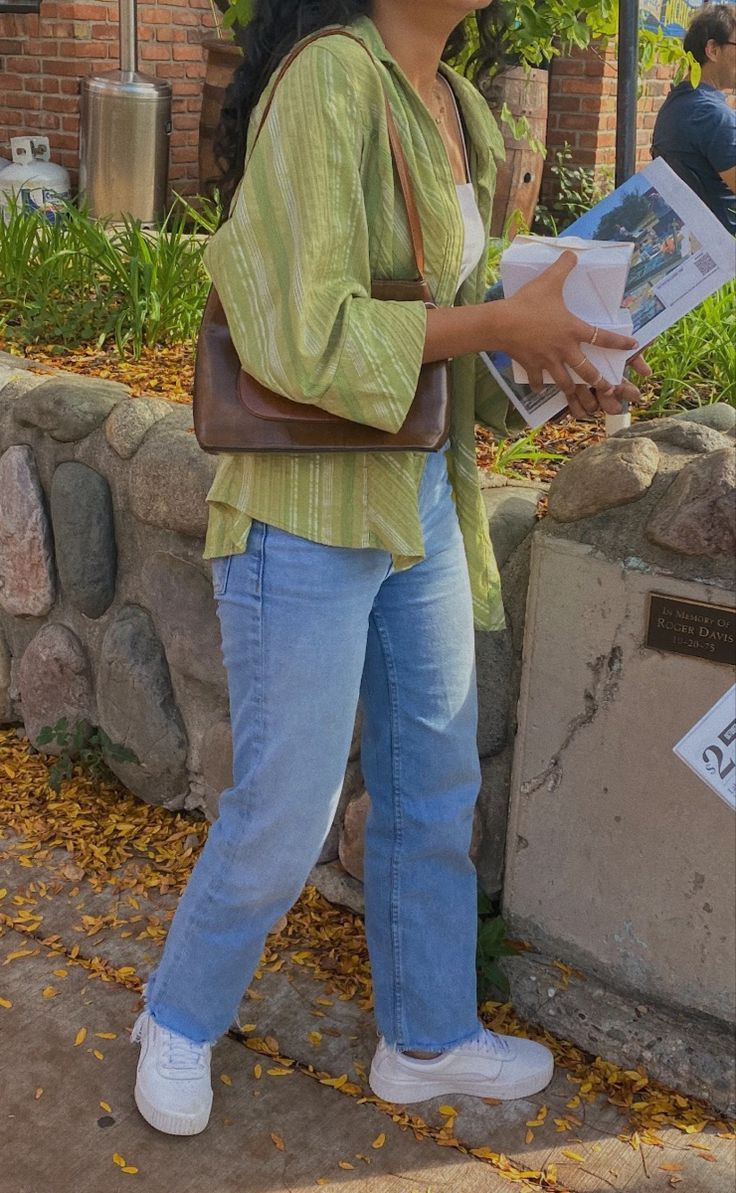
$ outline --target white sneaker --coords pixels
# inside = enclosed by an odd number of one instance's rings
[[[552,1078],[554,1066],[553,1054],[544,1046],[527,1039],[498,1035],[484,1028],[477,1039],[462,1044],[432,1059],[414,1058],[387,1046],[382,1037],[374,1056],[369,1077],[370,1087],[379,1098],[392,1103],[410,1103],[452,1094],[468,1094],[505,1100],[527,1097],[545,1088]]]
[[[138,1061],[135,1094],[136,1105],[145,1120],[159,1131],[174,1135],[194,1135],[204,1130],[209,1120],[213,1097],[210,1075],[211,1044],[196,1043],[156,1022],[145,1008],[138,1016],[131,1033],[131,1041],[141,1043],[141,1053]]]

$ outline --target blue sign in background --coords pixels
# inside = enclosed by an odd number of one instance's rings
[[[702,5],[703,0],[641,0],[641,24],[646,28],[654,30],[661,28],[669,35],[676,36],[683,36],[693,16]],[[721,0],[727,3],[734,3],[736,0]]]

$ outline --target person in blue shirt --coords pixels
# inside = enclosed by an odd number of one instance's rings
[[[653,158],[662,157],[710,208],[725,227],[736,235],[736,111],[728,105],[725,93],[736,89],[736,6],[732,3],[704,5],[691,22],[683,45],[703,67],[699,86],[694,88],[689,78],[672,88],[659,112],[655,123],[651,152]]]

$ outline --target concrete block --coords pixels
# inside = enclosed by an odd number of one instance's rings
[[[672,753],[673,746],[732,684],[730,668],[704,660],[645,648],[648,595],[652,591],[706,602],[733,605],[733,593],[710,584],[656,572],[639,560],[637,569],[603,558],[590,545],[541,534],[534,541],[508,841],[505,911],[512,933],[637,995],[729,1020],[736,993],[733,918],[736,871],[733,812]]]

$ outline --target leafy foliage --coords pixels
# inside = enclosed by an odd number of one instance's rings
[[[550,189],[554,196],[550,205],[537,204],[533,229],[535,234],[556,236],[561,234],[569,225],[592,208],[613,189],[613,167],[604,167],[597,170],[572,164],[572,149],[568,144],[556,153],[554,162],[545,167],[554,181]]]
[[[555,57],[568,54],[575,49],[586,49],[594,40],[609,41],[618,35],[619,0],[543,0],[542,4],[529,0],[494,0],[493,11],[497,18],[500,41],[506,60],[498,63],[497,72],[506,65],[519,64],[531,67],[545,67]],[[643,74],[657,62],[677,66],[677,81],[690,71],[696,86],[700,76],[700,67],[690,54],[686,54],[681,39],[667,35],[661,28],[656,32],[639,29],[639,67]],[[477,46],[477,38],[473,38],[473,18],[467,18],[470,23],[470,45],[463,58],[468,60]],[[464,66],[463,61],[455,65]]]
[[[111,776],[104,755],[114,761],[138,763],[139,760],[133,751],[112,741],[102,729],[92,725],[87,719],[79,719],[70,730],[67,718],[62,718],[53,726],[43,726],[36,739],[39,747],[55,741],[60,748],[59,758],[49,769],[48,786],[58,794],[63,782],[72,778],[75,763],[80,764],[93,777],[101,780]]]
[[[506,930],[503,918],[496,913],[487,895],[478,887],[478,932],[476,962],[479,1002],[488,999],[492,993],[500,993],[504,1001],[508,1000],[510,993],[509,981],[499,962],[502,957],[515,955],[517,950],[508,944],[505,938]]]
[[[218,212],[216,202],[202,201],[198,209],[179,198],[159,229],[144,228],[139,221],[127,216],[118,224],[92,218],[69,203],[59,221],[49,222],[42,211],[27,212],[16,203],[7,223],[0,220],[0,335],[7,341],[24,346],[41,343],[116,345],[118,352],[138,359],[143,348],[191,339],[196,333],[209,284],[202,260],[202,233],[215,230]]]
[[[668,331],[662,334],[645,353],[653,371],[653,382],[646,389],[644,416],[667,415],[686,409],[718,402],[736,405],[736,282],[732,281],[702,303]]]
[[[540,433],[540,427],[519,436],[501,441],[496,445],[493,457],[492,468],[494,472],[507,477],[515,477],[519,475],[519,465],[538,464],[543,461],[562,461],[565,457],[559,453],[546,451],[537,445],[537,440]]]
[[[253,13],[253,0],[213,0],[222,15],[222,24],[227,28],[239,27],[244,28],[251,20]]]

